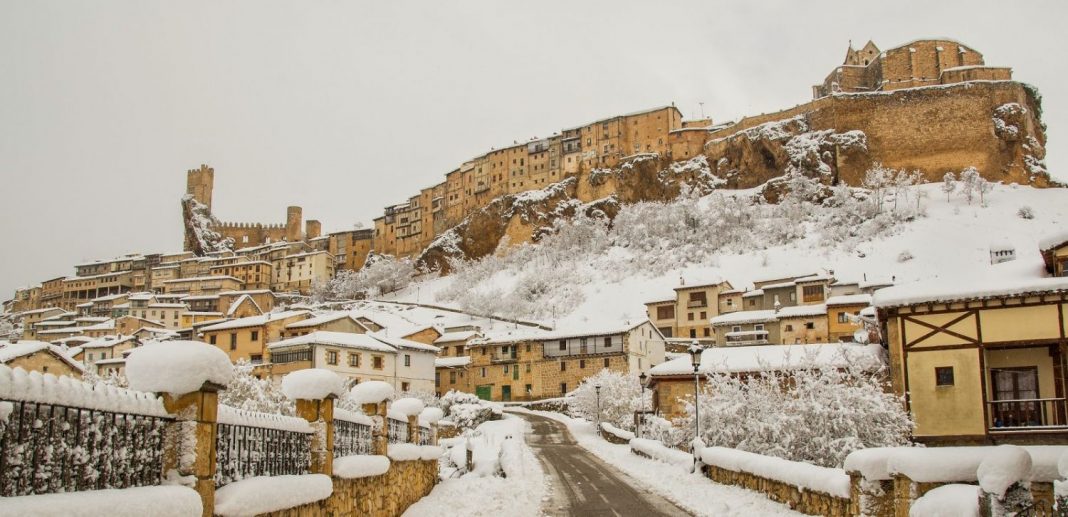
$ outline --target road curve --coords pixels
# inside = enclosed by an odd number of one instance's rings
[[[607,464],[577,444],[564,424],[548,418],[525,413],[514,413],[532,423],[533,432],[527,436],[527,441],[539,459],[552,482],[553,498],[543,506],[543,514],[553,516],[686,516],[690,515],[662,497],[636,487],[632,479]]]

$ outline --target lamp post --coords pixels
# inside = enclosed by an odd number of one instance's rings
[[[702,349],[697,340],[694,340],[688,350],[690,355],[694,373],[695,391],[694,393],[695,397],[694,403],[695,417],[695,440],[700,438],[699,405],[699,368],[701,360],[701,355]]]
[[[644,372],[639,375],[639,379],[641,388],[641,396],[640,403],[641,411],[637,423],[637,434],[640,439],[642,437],[641,428],[644,417],[645,411],[644,398],[644,394],[646,386],[647,375]]]
[[[600,391],[601,387],[599,384],[594,386],[596,395],[596,420],[597,432],[599,435],[601,431],[600,426]]]

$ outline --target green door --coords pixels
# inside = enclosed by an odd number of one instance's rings
[[[519,380],[519,366],[520,365],[517,364],[513,365],[513,380]]]
[[[491,400],[492,392],[492,385],[481,385],[476,387],[476,395],[479,399],[486,400]]]
[[[511,401],[511,385],[505,385],[501,387],[502,395],[502,401]]]

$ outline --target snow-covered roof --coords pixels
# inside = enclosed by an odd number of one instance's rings
[[[305,335],[287,339],[268,344],[268,349],[274,350],[297,346],[318,344],[349,348],[354,348],[389,353],[396,353],[396,348],[380,339],[368,334],[361,334],[341,332],[317,331]]]
[[[777,316],[774,310],[755,310],[753,311],[741,311],[724,314],[711,318],[710,322],[713,326],[752,323],[769,322],[777,320]]]
[[[823,281],[829,281],[834,279],[830,275],[822,274],[818,274],[800,278],[795,280],[795,283],[803,283]]]
[[[150,308],[188,308],[184,303],[154,303],[147,306]]]
[[[1041,239],[1038,243],[1040,250],[1046,250],[1054,248],[1066,243],[1068,243],[1068,230],[1063,230],[1063,231],[1052,233]]]
[[[748,291],[742,294],[743,299],[744,298],[748,297],[763,296],[765,290],[761,289],[753,289],[755,290]]]
[[[187,302],[190,301],[216,300],[219,299],[220,295],[216,294],[217,295],[207,295],[185,296],[180,299]]]
[[[826,306],[848,305],[871,304],[872,296],[868,294],[854,294],[852,295],[842,295],[829,297],[826,301]]]
[[[207,276],[183,278],[179,279],[164,280],[162,283],[166,284],[188,282],[196,282],[217,280],[228,279],[240,282],[240,280],[232,276],[224,275],[218,275],[216,276]]]
[[[115,330],[115,320],[109,319],[107,321],[90,326],[82,327],[82,330],[87,331],[110,330]]]
[[[261,314],[264,312],[251,296],[247,294],[243,294],[235,299],[231,304],[226,312],[226,315],[229,316],[233,315],[240,307],[245,300],[247,300],[251,302]]]
[[[463,356],[459,357],[443,357],[435,359],[435,368],[450,368],[466,366],[471,363],[471,357],[467,356]]]
[[[478,331],[460,331],[458,332],[450,332],[443,334],[434,341],[434,343],[448,343],[464,341],[479,335]]]
[[[1037,293],[1068,292],[1068,277],[1047,277],[1041,260],[1022,259],[988,266],[983,270],[957,273],[934,279],[889,287],[877,290],[873,297],[873,305],[880,308],[902,306],[923,303],[938,303],[1015,296]]]
[[[118,337],[108,336],[103,338],[84,343],[81,347],[82,349],[109,348],[124,343],[132,341],[136,341],[136,337],[132,336]]]
[[[383,331],[375,332],[369,334],[375,338],[394,347],[413,350],[427,351],[435,353],[439,352],[441,348],[434,346],[421,343],[410,340],[385,336]]]
[[[792,287],[796,286],[796,281],[790,281],[788,282],[784,282],[772,284],[766,284],[761,287],[762,290],[767,289],[774,289]]]
[[[778,316],[780,319],[798,317],[809,317],[813,316],[826,315],[827,309],[825,304],[813,304],[809,305],[803,305],[783,307],[778,311]]]
[[[63,313],[67,312],[62,309],[55,307],[49,307],[40,309],[30,310],[18,313],[17,315],[21,317],[32,315],[40,314],[59,310],[62,314]]]
[[[369,330],[361,323],[357,320],[348,312],[331,312],[293,323],[286,326],[287,329],[312,327],[340,320],[345,319],[349,319],[356,323],[359,327]]]
[[[700,373],[733,373],[800,369],[816,367],[843,367],[853,363],[872,369],[882,368],[886,361],[884,351],[879,344],[862,345],[847,343],[829,343],[825,344],[767,345],[740,347],[722,347],[708,348],[702,351]],[[689,357],[679,357],[653,367],[649,372],[652,377],[658,377],[680,375],[693,375],[693,368]]]
[[[26,356],[42,351],[46,351],[54,355],[79,372],[84,370],[82,365],[64,353],[60,347],[45,342],[37,341],[19,341],[16,343],[0,346],[0,364],[5,364],[18,358]]]
[[[295,311],[287,311],[275,313],[269,313],[261,315],[232,320],[204,327],[199,330],[203,331],[212,331],[225,330],[264,325],[270,321],[276,321],[308,314],[308,311],[300,310]]]
[[[727,281],[722,276],[714,273],[706,273],[690,278],[682,277],[683,283],[673,289],[677,290],[681,290],[718,285]]]
[[[744,331],[728,332],[724,335],[727,337],[743,337],[765,335],[769,334],[767,330],[751,330],[749,331]]]
[[[536,339],[543,340],[549,340],[573,338],[596,336],[616,335],[628,332],[648,322],[648,320],[639,320],[635,323],[627,322],[622,322],[617,324],[572,328],[562,328],[551,331],[542,331],[536,334]]]

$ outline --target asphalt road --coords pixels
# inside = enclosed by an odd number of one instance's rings
[[[685,516],[689,515],[667,500],[655,494],[636,488],[633,480],[602,461],[584,449],[575,442],[564,424],[541,416],[516,413],[531,422],[534,431],[528,436],[528,442],[541,462],[547,475],[551,478],[553,490],[551,500],[544,505],[543,511],[546,516]]]

